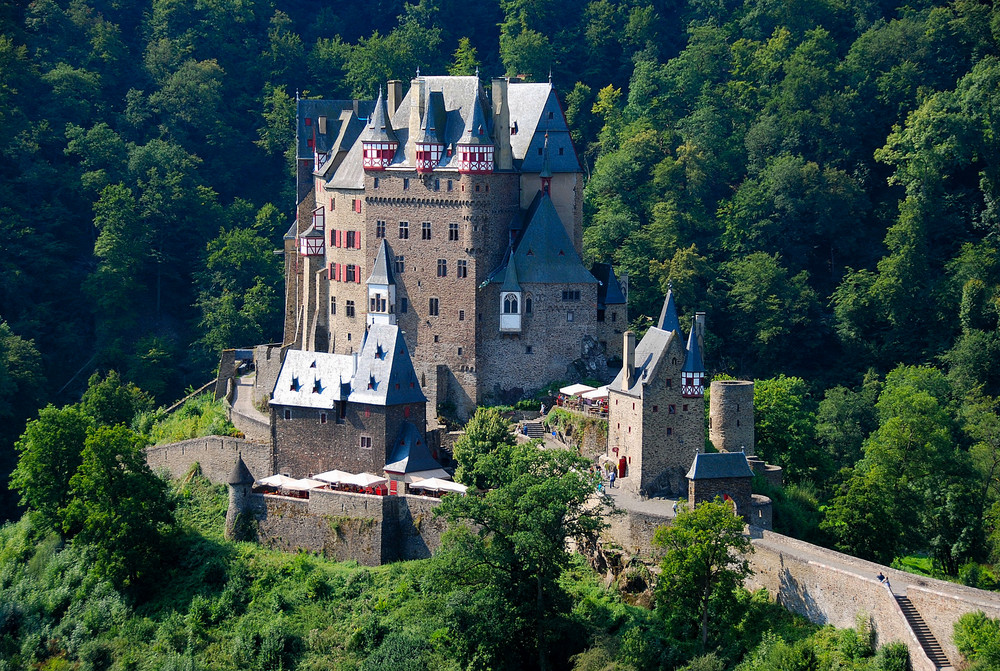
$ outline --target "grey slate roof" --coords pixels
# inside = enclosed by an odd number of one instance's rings
[[[283,237],[284,240],[294,240],[297,235],[297,222],[293,219],[288,230]]]
[[[358,369],[353,381],[348,401],[383,406],[426,402],[426,398],[422,392],[404,339],[397,325],[385,324],[374,324],[369,327],[358,360]]]
[[[288,349],[273,390],[271,404],[320,409],[333,409],[337,401],[343,400],[342,382],[350,382],[354,372],[354,357],[350,355],[341,355]]]
[[[359,136],[362,141],[385,142],[398,142],[389,119],[387,105],[380,86],[379,94],[372,112],[364,129]]]
[[[676,331],[681,334],[680,324],[676,308],[672,294],[672,289],[668,289],[657,325],[658,328],[667,331]]]
[[[682,370],[682,372],[705,372],[705,369],[700,350],[699,341],[696,332],[696,328],[692,326],[687,345],[687,352]]]
[[[241,453],[239,454],[231,472],[227,479],[227,484],[234,485],[238,485],[253,484],[255,480],[254,476],[252,475],[242,459]]]
[[[520,292],[521,288],[517,277],[516,264],[508,262],[501,291],[506,292]]]
[[[493,140],[489,133],[490,125],[483,111],[482,105],[473,105],[473,112],[461,137],[460,143],[467,145],[493,145]]]
[[[598,283],[597,279],[586,269],[569,238],[550,198],[547,194],[538,193],[529,209],[527,217],[528,222],[514,248],[507,265],[516,264],[516,276],[521,285],[532,283],[562,284],[566,283],[583,284]],[[498,270],[493,276],[493,281],[499,281],[501,271],[506,275],[506,267]]]
[[[591,268],[591,272],[595,277],[601,283],[598,290],[598,309],[604,309],[607,305],[624,304],[627,302],[611,264],[599,263],[595,263]]]
[[[700,453],[696,455],[692,464],[686,475],[686,479],[693,480],[731,478],[752,478],[754,474],[750,468],[745,454],[741,452],[724,453]]]
[[[366,284],[388,285],[395,284],[394,276],[390,260],[390,254],[386,240],[383,238],[380,243],[373,266],[371,274]]]
[[[360,141],[355,141],[327,184],[331,188],[364,189],[363,146]]]
[[[428,444],[415,425],[408,421],[403,423],[397,436],[392,445],[390,455],[383,470],[395,473],[409,473],[439,469],[443,468],[441,464],[433,458]]]
[[[313,148],[309,146],[309,139],[315,139],[316,149],[322,153],[328,152],[337,137],[340,130],[339,117],[342,111],[355,109],[353,100],[311,100],[299,99],[297,103],[297,135],[298,143],[297,154],[299,159],[312,159],[314,155]],[[327,120],[326,134],[321,133],[318,123],[319,116],[325,116]],[[306,119],[310,119],[310,125],[306,126]],[[358,105],[365,106],[365,102]]]
[[[623,386],[625,372],[624,367],[609,386],[610,389],[627,393],[634,396],[642,396],[642,389],[646,381],[654,378],[658,365],[665,354],[671,342],[671,339],[680,337],[676,332],[664,330],[651,326],[636,347],[635,358],[635,378],[630,386]]]
[[[550,83],[512,83],[508,84],[508,101],[511,127],[517,126],[517,133],[511,135],[512,155],[523,172],[541,172],[543,167],[545,134],[549,133],[550,170],[555,173],[564,172],[579,172],[581,168],[558,100]]]

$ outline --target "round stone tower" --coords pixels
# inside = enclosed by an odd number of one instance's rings
[[[229,489],[229,504],[226,517],[225,532],[225,537],[230,540],[249,540],[249,507],[254,478],[239,454],[227,481]]]
[[[754,418],[753,397],[754,385],[753,381],[733,380],[712,381],[710,388],[709,440],[721,452],[744,452],[749,456],[754,455]]]

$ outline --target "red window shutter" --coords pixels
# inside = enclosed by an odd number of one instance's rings
[[[334,263],[334,279],[337,281],[341,280],[340,279],[340,272],[341,268],[339,263]]]
[[[361,283],[362,281],[361,274],[362,276],[362,266],[358,265],[356,269],[356,279],[357,283]]]
[[[355,231],[355,248],[360,249],[360,231]]]

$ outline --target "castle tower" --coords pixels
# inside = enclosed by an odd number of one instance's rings
[[[396,287],[387,243],[384,237],[380,243],[371,274],[367,281],[369,300],[369,309],[367,315],[367,321],[368,325],[379,323],[384,324],[396,324],[396,315],[395,311],[396,299]]]
[[[230,540],[250,540],[249,528],[250,500],[254,478],[242,459],[239,454],[227,481],[229,489],[229,504],[226,517],[225,530],[225,537]]]
[[[367,125],[360,137],[363,149],[363,166],[364,170],[383,171],[391,164],[399,144],[398,139],[392,128],[386,104],[380,87],[378,98]]]
[[[753,381],[733,380],[721,380],[711,382],[710,393],[709,439],[719,452],[744,452],[749,456],[754,456],[754,414],[753,397],[754,385]]]

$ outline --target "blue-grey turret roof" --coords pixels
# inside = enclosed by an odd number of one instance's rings
[[[398,142],[397,136],[393,130],[389,117],[386,103],[380,86],[379,94],[372,112],[365,127],[359,138],[364,142]]]
[[[415,425],[406,420],[402,425],[397,436],[392,445],[390,455],[383,470],[395,473],[410,473],[434,470],[442,468],[441,464],[433,457],[428,444]]]
[[[682,372],[696,372],[703,373],[705,369],[700,349],[698,334],[696,325],[692,325],[687,344],[687,352],[682,370]]]
[[[672,288],[668,288],[667,292],[657,325],[658,328],[665,331],[675,331],[679,334],[681,334],[680,324],[672,292]]]
[[[509,261],[506,270],[503,284],[500,291],[507,292],[521,292],[521,288],[517,277],[516,264]]]
[[[372,272],[366,284],[387,285],[391,285],[395,284],[390,254],[386,240],[383,238],[380,243],[378,251],[373,265]]]
[[[458,143],[468,145],[492,145],[493,141],[489,134],[489,130],[486,119],[483,113],[481,105],[478,100],[473,105],[473,109],[472,114],[462,135]]]
[[[686,479],[693,480],[735,478],[752,478],[754,474],[749,465],[745,454],[741,452],[724,453],[700,453],[696,455],[692,464],[686,475]]]

